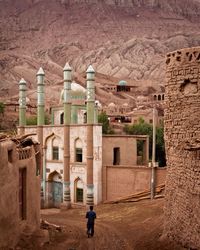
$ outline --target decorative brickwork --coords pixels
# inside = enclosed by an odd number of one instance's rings
[[[164,234],[173,240],[178,242],[191,249],[200,249],[200,47],[179,50],[169,53],[166,60],[167,67],[166,78],[165,101],[165,142],[167,159],[168,173],[166,184],[166,195],[165,218]]]

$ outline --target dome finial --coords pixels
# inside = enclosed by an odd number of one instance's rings
[[[23,77],[22,79],[21,77],[21,81],[20,79],[19,84],[26,84],[26,82]]]
[[[95,71],[92,66],[93,65],[89,65],[88,69],[87,69],[86,73],[95,73]]]
[[[43,75],[44,76],[45,75],[44,71],[42,67],[40,67],[36,75],[38,76],[39,75]]]
[[[64,67],[63,70],[64,71],[72,71],[72,69],[69,64],[68,62],[67,62]]]

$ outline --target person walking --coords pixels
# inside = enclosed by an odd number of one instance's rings
[[[96,214],[93,210],[93,206],[90,206],[90,210],[86,213],[86,218],[88,219],[87,224],[87,233],[89,239],[90,235],[92,238],[94,234],[94,223],[96,218]]]

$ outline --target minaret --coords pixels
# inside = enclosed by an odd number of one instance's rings
[[[38,99],[37,100],[37,125],[39,126],[43,126],[44,124],[45,119],[44,118],[44,78],[45,74],[42,68],[40,67],[39,71],[37,73],[37,95]]]
[[[64,191],[64,195],[63,200],[64,200],[62,208],[65,209],[65,208],[69,208],[71,206],[70,191],[70,133],[71,113],[71,86],[72,78],[71,74],[72,70],[68,63],[67,62],[63,70],[64,80],[64,102],[63,100],[64,106],[64,185],[63,189]]]
[[[22,78],[19,83],[19,131],[20,135],[23,135],[25,132],[24,126],[26,125],[26,81]]]
[[[38,70],[36,77],[37,75],[37,130],[38,140],[41,146],[42,155],[41,156],[43,160],[43,128],[43,127],[45,119],[44,118],[44,78],[45,74],[42,68],[40,66],[39,72]],[[41,203],[42,208],[44,206],[45,194],[45,182],[46,176],[44,176],[44,169],[42,169],[46,166],[43,166],[43,161],[41,163],[41,173],[40,173],[42,185],[41,186],[41,199],[42,205]]]
[[[95,99],[94,82],[95,72],[92,66],[90,65],[87,70],[87,119],[87,199],[86,201],[87,205],[93,205],[94,201],[94,193],[93,174],[93,128],[95,112]]]

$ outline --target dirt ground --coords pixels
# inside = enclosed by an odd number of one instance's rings
[[[41,247],[35,249],[50,250],[91,250],[95,249],[100,250],[134,250],[183,250],[183,248],[175,244],[170,243],[168,240],[163,241],[159,240],[162,233],[163,221],[163,208],[164,200],[162,199],[152,201],[148,200],[135,203],[113,204],[104,204],[93,207],[97,215],[95,226],[95,234],[93,238],[87,238],[86,231],[86,221],[85,217],[86,209],[85,207],[75,208],[62,212],[58,209],[47,209],[41,211],[42,218],[50,223],[56,224],[61,226],[62,230],[61,232],[50,232],[50,242]]]

